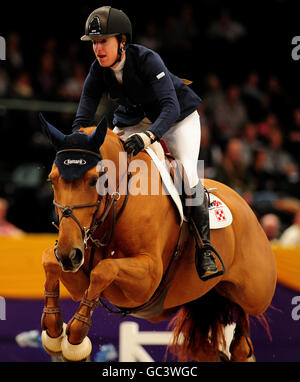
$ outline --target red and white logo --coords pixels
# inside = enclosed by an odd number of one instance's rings
[[[226,220],[226,217],[223,209],[216,209],[215,212],[216,217],[218,221],[222,221]]]
[[[229,226],[232,222],[233,217],[230,210],[226,204],[214,194],[210,193],[209,215],[210,221],[210,228],[213,229],[218,229],[223,228]]]

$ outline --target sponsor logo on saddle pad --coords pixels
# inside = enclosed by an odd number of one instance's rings
[[[77,159],[79,160],[75,159],[77,160],[73,159],[66,159],[65,161],[64,159],[64,164],[67,165],[75,165],[73,164],[81,165],[85,165],[87,162],[83,159]]]
[[[232,215],[229,209],[224,202],[215,195],[211,193],[209,195],[210,201],[209,206],[209,210],[210,228],[213,229],[223,228],[230,225],[232,222]]]

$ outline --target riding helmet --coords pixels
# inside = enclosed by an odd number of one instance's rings
[[[81,40],[86,41],[91,40],[95,40],[123,34],[127,35],[127,43],[130,43],[132,39],[132,26],[130,21],[126,14],[121,10],[116,9],[109,6],[102,6],[102,7],[95,9],[89,16],[86,22],[85,29],[85,35],[81,37]]]

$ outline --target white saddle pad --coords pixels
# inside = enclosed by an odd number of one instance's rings
[[[229,226],[232,222],[233,218],[230,210],[226,204],[219,198],[215,195],[210,192],[209,193],[210,202],[209,207],[209,214],[210,228],[212,229],[216,229],[223,228]]]

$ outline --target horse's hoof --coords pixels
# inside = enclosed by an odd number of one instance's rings
[[[48,335],[46,330],[43,330],[41,334],[42,343],[44,348],[47,353],[53,356],[59,356],[61,353],[61,347],[62,339],[65,337],[66,333],[66,323],[63,323],[63,329],[61,335],[58,337],[53,338]]]
[[[79,344],[75,345],[71,344],[68,339],[66,335],[62,341],[61,345],[62,353],[64,360],[73,362],[77,362],[84,361],[88,358],[90,354],[92,349],[92,345],[90,339],[86,336],[83,341]]]

